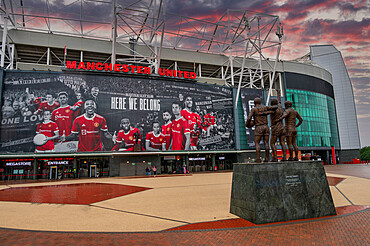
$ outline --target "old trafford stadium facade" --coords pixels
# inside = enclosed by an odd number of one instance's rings
[[[174,173],[231,170],[235,162],[251,162],[255,157],[254,128],[245,128],[245,119],[254,105],[254,97],[261,97],[264,105],[269,105],[272,98],[279,96],[282,102],[290,100],[304,120],[298,131],[299,159],[320,159],[327,164],[348,161],[359,157],[360,142],[351,83],[339,51],[333,46],[312,46],[309,54],[294,61],[284,61],[279,58],[284,33],[279,17],[246,11],[228,11],[216,23],[164,13],[163,6],[155,5],[114,8],[108,20],[95,20],[56,15],[48,11],[38,14],[22,6],[2,7],[1,35],[2,39],[0,80],[1,84],[0,179],[51,179],[84,177],[144,175],[147,167],[156,167],[159,173]],[[344,112],[352,112],[352,117],[344,116]],[[345,78],[332,74],[341,72]]]

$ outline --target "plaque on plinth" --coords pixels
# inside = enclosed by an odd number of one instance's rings
[[[256,224],[277,222],[320,217],[332,215],[336,215],[336,212],[325,172],[322,162],[316,161],[289,161],[291,162],[267,163],[260,164],[238,163],[234,164],[233,172],[232,189],[230,209],[231,213]]]

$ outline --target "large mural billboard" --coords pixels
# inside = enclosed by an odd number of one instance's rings
[[[4,80],[1,127],[0,152],[36,152],[41,153],[48,152],[122,151],[141,151],[226,150],[235,148],[232,90],[224,87],[188,82],[180,82],[162,79],[155,79],[106,75],[67,73],[29,72],[6,72]]]

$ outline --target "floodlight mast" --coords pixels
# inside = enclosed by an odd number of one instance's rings
[[[113,16],[112,25],[112,47],[111,62],[113,65],[113,67],[116,62],[116,56],[117,32],[117,4],[116,0],[112,0],[112,18]]]

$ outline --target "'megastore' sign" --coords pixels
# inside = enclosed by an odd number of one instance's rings
[[[76,61],[67,61],[67,69],[78,70],[85,70],[110,71],[127,73],[138,74],[150,75],[152,72],[150,67],[144,66],[139,66],[123,64],[117,64],[105,63],[97,62],[99,63],[91,62],[81,62],[77,63]],[[196,73],[187,71],[175,70],[171,69],[159,68],[159,75],[169,77],[179,78],[192,79],[196,79]]]

